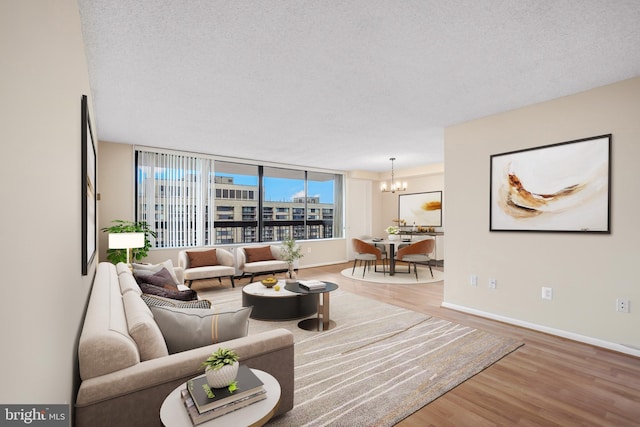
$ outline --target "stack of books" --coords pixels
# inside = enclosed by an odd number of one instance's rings
[[[299,286],[304,289],[311,290],[320,290],[326,288],[326,284],[324,282],[316,280],[307,280],[303,281],[299,281]]]
[[[236,390],[231,392],[226,388],[210,388],[213,396],[205,390],[209,387],[206,380],[206,376],[201,376],[187,381],[185,389],[181,390],[181,397],[194,426],[245,407],[262,400],[266,399],[266,391],[262,382],[246,365],[240,365],[236,379]]]

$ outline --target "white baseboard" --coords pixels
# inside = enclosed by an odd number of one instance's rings
[[[492,313],[454,304],[443,302],[440,306],[450,309],[514,325],[541,332],[561,337],[595,346],[604,348],[638,357],[640,357],[640,348],[636,348],[630,345],[619,344],[606,341],[558,329],[553,328],[499,315]]]

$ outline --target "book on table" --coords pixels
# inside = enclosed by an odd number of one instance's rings
[[[265,392],[263,382],[245,365],[240,365],[236,379],[236,390],[231,392],[228,387],[222,388],[210,388],[204,375],[188,380],[186,384],[188,390],[196,408],[201,413],[214,409],[239,400],[246,397]]]
[[[299,286],[304,289],[311,290],[318,290],[326,288],[326,284],[324,282],[317,280],[305,280],[303,281],[299,281]]]
[[[187,388],[181,390],[182,401],[193,425],[195,426],[238,410],[246,407],[263,400],[266,399],[266,391],[262,390],[256,393],[213,409],[200,413],[197,408]]]

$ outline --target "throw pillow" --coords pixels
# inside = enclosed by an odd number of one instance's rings
[[[249,318],[252,307],[244,307],[235,311],[219,312],[209,309],[198,309],[178,308],[163,306],[154,306],[150,308],[167,344],[168,349],[171,354],[246,336],[248,332]]]
[[[157,286],[168,288],[172,288],[177,290],[177,286],[168,270],[163,267],[161,270],[155,273],[151,274],[134,274],[135,279],[139,284],[144,283],[151,284]]]
[[[159,286],[154,285],[147,283],[140,283],[139,286],[143,293],[172,299],[177,300],[186,301],[190,301],[197,300],[197,292],[191,289],[183,290],[179,290],[169,289]]]
[[[134,275],[138,275],[153,274],[159,271],[164,268],[169,272],[176,286],[182,284],[178,280],[174,270],[173,262],[169,259],[159,264],[138,264],[136,263],[132,264],[133,270]]]
[[[246,262],[250,263],[253,262],[274,260],[273,254],[272,254],[270,246],[264,246],[262,247],[245,247],[244,249],[246,256]]]
[[[219,264],[217,258],[216,249],[210,249],[212,250],[198,251],[187,251],[186,253],[189,259],[189,268],[203,267],[208,266],[214,266]]]
[[[166,306],[180,308],[194,308],[211,309],[211,302],[207,300],[186,301],[176,300],[159,296],[146,294],[141,295],[142,300],[146,303],[148,307],[157,306]]]

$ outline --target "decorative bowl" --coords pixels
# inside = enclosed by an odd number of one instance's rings
[[[265,287],[270,288],[271,288],[278,283],[278,281],[275,277],[272,277],[268,278],[261,280],[261,282]]]

